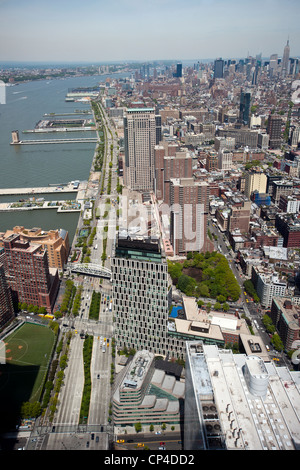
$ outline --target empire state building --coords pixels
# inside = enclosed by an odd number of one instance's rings
[[[284,49],[283,57],[282,62],[282,75],[286,75],[288,74],[289,64],[289,57],[290,53],[289,40],[287,40],[287,43]]]

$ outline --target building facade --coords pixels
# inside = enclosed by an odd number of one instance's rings
[[[67,262],[70,249],[68,232],[62,229],[45,231],[40,228],[25,229],[23,226],[15,226],[12,231],[8,229],[4,234],[0,234],[0,245],[3,245],[3,239],[14,233],[20,235],[20,239],[35,244],[41,245],[43,249],[46,249],[48,258],[49,267],[63,270],[64,266]]]
[[[170,179],[170,207],[171,211],[170,216],[170,237],[173,248],[176,255],[185,255],[190,251],[206,251],[207,247],[206,243],[207,233],[207,216],[209,208],[209,184],[205,182],[197,182],[192,178]]]
[[[126,184],[130,189],[135,190],[148,192],[153,190],[155,173],[154,158],[154,146],[159,143],[160,138],[158,121],[155,114],[155,110],[151,108],[133,108],[126,111],[124,119],[124,134],[125,156],[125,178]]]
[[[168,269],[166,260],[159,241],[149,239],[125,238],[118,236],[116,241],[115,252],[111,259],[113,303],[113,310],[115,321],[115,335],[117,347],[121,349],[125,346],[137,350],[145,349],[156,354],[167,355],[167,323],[169,306],[168,301]]]
[[[0,261],[0,329],[4,328],[14,317],[14,312],[11,295],[11,292],[6,280],[5,272],[3,264],[2,265]]]
[[[13,300],[23,303],[40,307],[45,307],[50,314],[53,309],[59,287],[58,269],[49,269],[48,260],[46,250],[42,249],[41,245],[31,244],[27,241],[22,241],[19,234],[13,234],[4,239],[4,249],[6,261],[6,273],[7,282],[12,291]]]

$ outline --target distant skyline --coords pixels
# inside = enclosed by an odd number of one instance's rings
[[[253,56],[262,53],[263,58],[275,53],[282,57],[284,47],[289,38],[291,57],[300,57],[300,0],[252,0],[248,2],[236,0],[88,0],[84,2],[77,0],[13,0],[0,0],[0,61],[49,62],[83,62],[96,63],[108,61],[196,60],[200,59],[231,58]]]

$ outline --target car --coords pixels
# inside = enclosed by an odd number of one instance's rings
[[[89,441],[86,442],[86,447],[89,448]]]
[[[100,374],[97,374],[97,379],[101,378],[100,377]]]
[[[160,450],[166,450],[166,447],[165,446],[161,446],[157,448]]]
[[[91,434],[91,439],[94,440],[94,433]]]
[[[100,442],[99,441],[99,436],[96,436],[96,443]]]
[[[137,443],[137,447],[144,447],[144,443]]]
[[[154,433],[157,435],[160,435],[161,433],[162,432],[158,431]]]
[[[125,441],[121,439],[116,441],[118,442],[116,443],[124,443]]]
[[[133,439],[130,439],[126,441],[129,443],[133,443],[134,442]]]
[[[160,442],[160,446],[164,446],[165,444],[165,442]]]

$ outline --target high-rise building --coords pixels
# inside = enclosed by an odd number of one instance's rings
[[[257,191],[260,193],[264,194],[266,193],[267,181],[267,177],[262,170],[251,169],[246,172],[245,179],[245,189],[244,193],[249,200],[252,193],[252,192]]]
[[[4,265],[0,263],[0,330],[11,321],[14,317],[14,312],[11,295],[11,292],[6,280]],[[4,253],[4,249],[0,248],[0,252]]]
[[[199,252],[207,250],[206,240],[207,234],[207,218],[209,202],[209,184],[205,182],[195,182],[193,178],[180,178],[176,179],[170,179],[170,237],[175,255],[185,255],[190,251],[197,251]]]
[[[48,312],[52,312],[58,291],[59,285],[58,270],[53,268],[49,268],[47,253],[40,245],[30,243],[21,239],[19,234],[13,234],[4,239],[3,243],[4,247],[6,267],[5,265],[7,282],[12,291],[13,300],[24,303],[46,308]]]
[[[182,63],[177,63],[176,68],[176,72],[174,73],[174,77],[179,78],[183,77],[182,76]]]
[[[133,190],[143,191],[147,192],[153,190],[154,178],[155,174],[154,167],[154,148],[159,138],[159,121],[156,117],[154,108],[132,108],[127,110],[124,119],[124,134],[125,156],[125,171],[126,175],[125,180],[128,187]]]
[[[187,152],[182,151],[180,152],[175,152],[175,155],[165,155],[165,148],[161,145],[155,147],[155,191],[157,199],[163,200],[166,204],[170,204],[170,178],[185,178],[192,177],[192,156]]]
[[[270,114],[268,119],[267,132],[268,136],[269,134],[269,147],[272,149],[280,148],[282,141],[282,118],[279,116],[274,114]]]
[[[46,249],[48,258],[49,268],[57,268],[61,271],[67,262],[70,249],[68,232],[63,229],[45,231],[40,228],[24,229],[24,226],[15,226],[13,230],[9,230],[4,233],[0,233],[0,246],[3,245],[3,239],[14,233],[19,234],[21,240],[29,241],[31,243],[40,245]]]
[[[156,354],[166,355],[168,350],[167,343],[167,324],[169,308],[168,297],[168,268],[166,259],[161,247],[160,241],[151,239],[123,237],[119,235],[116,240],[115,251],[111,259],[113,308],[113,312],[115,320],[115,334],[116,344],[118,348],[128,347],[138,350],[145,349]]]
[[[277,54],[273,54],[270,56],[269,67],[269,73],[270,77],[274,77],[277,73],[278,63],[278,56]]]
[[[289,40],[288,40],[286,45],[284,48],[282,63],[282,75],[287,75],[289,72],[289,59],[290,53]]]
[[[219,58],[215,60],[214,65],[214,77],[215,79],[219,78],[223,78],[224,62],[225,61],[221,58]]]
[[[249,126],[250,118],[250,110],[251,98],[251,94],[250,92],[246,92],[241,89],[240,100],[240,120],[244,125]]]
[[[232,168],[232,160],[233,154],[230,150],[224,149],[223,149],[219,152],[218,157],[218,168],[223,171],[230,171]]]

